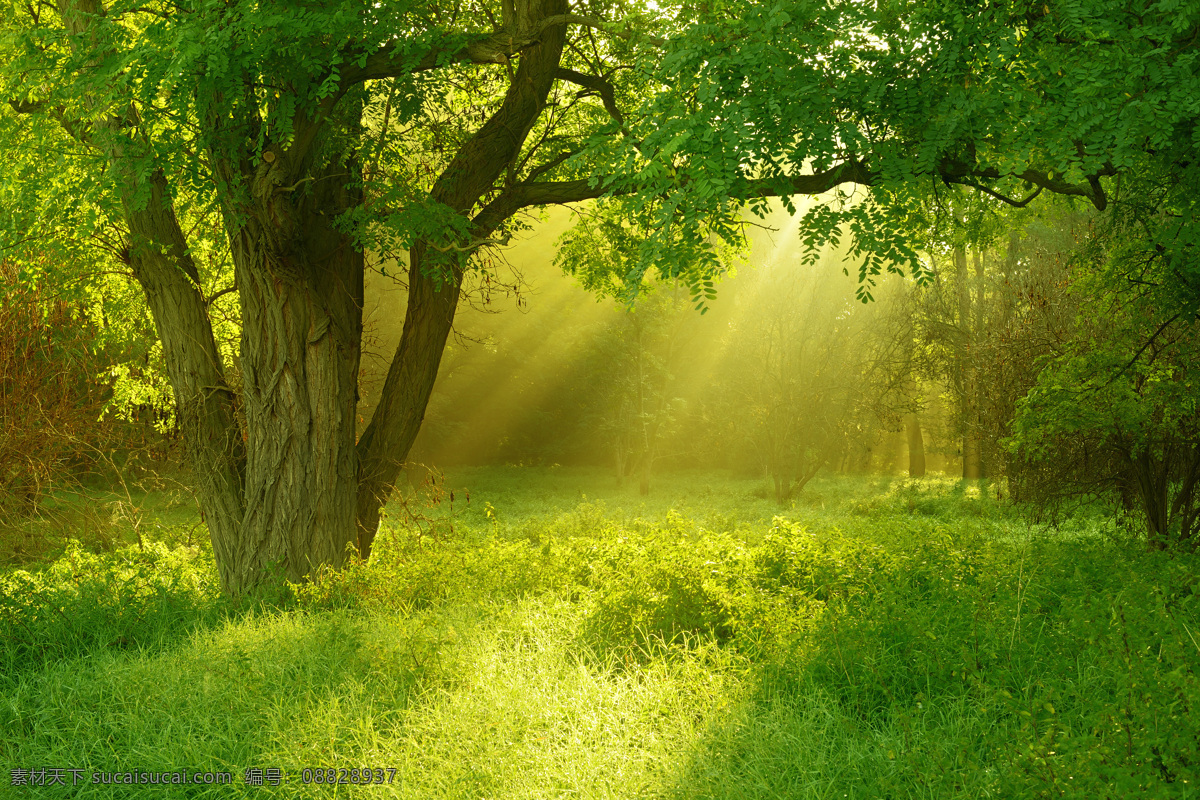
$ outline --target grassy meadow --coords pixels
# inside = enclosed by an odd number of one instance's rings
[[[122,516],[116,499],[104,535],[63,536],[37,549],[30,530],[10,532],[0,576],[0,764],[0,797],[773,798],[1200,798],[1200,562],[1194,554],[1151,553],[1101,513],[1086,508],[1035,524],[985,487],[953,480],[831,476],[817,479],[786,509],[770,501],[764,482],[711,473],[664,475],[647,498],[600,471],[552,468],[482,468],[456,471],[392,503],[372,561],[245,603],[221,600],[210,550],[186,505],[166,494],[124,495],[139,513]],[[158,787],[91,784],[91,772],[231,771],[233,784]],[[12,770],[83,769],[84,780],[64,788],[11,786]],[[245,782],[246,769],[287,771],[289,780],[257,786]],[[329,785],[304,769],[345,769],[345,783]]]

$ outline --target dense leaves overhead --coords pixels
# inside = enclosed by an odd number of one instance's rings
[[[1168,235],[1192,228],[1190,205],[1196,184],[1196,116],[1200,103],[1200,51],[1196,47],[1200,8],[1190,3],[1057,2],[965,4],[954,2],[827,3],[804,0],[724,9],[672,38],[658,74],[665,90],[655,93],[643,123],[632,130],[637,152],[625,151],[619,187],[641,195],[625,202],[639,208],[661,192],[680,199],[660,206],[660,229],[681,218],[697,224],[731,210],[730,197],[759,209],[763,195],[824,191],[852,181],[871,190],[809,211],[805,239],[815,248],[844,229],[856,234],[863,278],[914,259],[914,248],[932,224],[929,214],[950,216],[952,185],[971,187],[998,203],[1025,205],[1042,192],[1081,198],[1102,210],[1115,200],[1154,205],[1142,217],[1166,210],[1182,216]]]
[[[1044,191],[1079,196],[1100,207],[1152,180],[1181,189],[1163,201],[1180,202],[1194,181],[1195,118],[1200,89],[1195,40],[1200,8],[1171,0],[1134,7],[1101,0],[1069,3],[835,2],[794,0],[776,3],[656,7],[606,3],[577,4],[566,16],[577,22],[562,65],[580,75],[604,78],[589,87],[561,80],[507,181],[590,178],[544,199],[549,202],[610,194],[625,198],[613,212],[651,230],[630,281],[654,265],[683,263],[702,280],[721,269],[711,241],[738,242],[736,215],[744,202],[761,211],[763,198],[858,184],[872,189],[809,212],[806,239],[812,247],[852,231],[864,278],[915,261],[915,230],[928,225],[917,209],[944,209],[948,183],[971,186],[1013,204]],[[156,6],[122,1],[106,9],[102,25],[89,24],[87,48],[36,7],[11,6],[2,90],[15,104],[41,104],[80,127],[104,114],[136,113],[152,156],[203,196],[215,182],[210,159],[224,154],[248,177],[276,152],[298,158],[291,181],[303,180],[316,163],[352,149],[360,154],[380,201],[346,219],[366,243],[397,251],[449,224],[450,239],[470,238],[425,192],[473,127],[460,123],[496,107],[511,57],[523,48],[514,30],[535,41],[546,21],[520,27],[490,4],[205,2]],[[309,149],[314,121],[321,121],[321,148]],[[376,135],[386,120],[394,134]]]

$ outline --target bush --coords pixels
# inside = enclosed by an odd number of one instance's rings
[[[126,547],[111,553],[92,554],[73,541],[64,555],[37,573],[19,569],[0,575],[0,675],[9,677],[47,662],[108,648],[144,648],[158,646],[190,632],[193,628],[221,613],[220,586],[211,558],[200,557],[196,548],[179,547],[172,549],[161,543]]]
[[[30,511],[35,509],[47,487],[60,477],[72,473],[89,462],[97,451],[96,423],[104,404],[104,388],[94,377],[103,370],[99,359],[88,349],[93,336],[75,308],[66,303],[48,301],[40,292],[19,282],[15,266],[0,261],[0,345],[0,512]]]

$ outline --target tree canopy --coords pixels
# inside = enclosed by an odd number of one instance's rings
[[[892,264],[911,262],[920,237],[954,211],[952,186],[968,187],[999,203],[1023,208],[1043,194],[1079,198],[1101,211],[1115,205],[1154,225],[1142,241],[1176,263],[1176,281],[1195,286],[1189,266],[1196,181],[1196,112],[1200,91],[1196,38],[1200,25],[1200,8],[1183,2],[1019,2],[972,4],[931,2],[829,3],[800,0],[711,14],[673,38],[659,73],[662,86],[633,135],[653,165],[623,173],[624,185],[642,187],[625,203],[642,209],[666,191],[675,202],[662,210],[661,228],[682,207],[692,221],[746,203],[760,209],[763,195],[820,192],[849,183],[870,189],[853,203],[816,205],[807,215],[806,240],[814,247],[842,232],[854,234],[865,278]]]

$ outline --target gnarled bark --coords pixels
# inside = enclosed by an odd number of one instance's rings
[[[353,161],[327,165],[303,189],[256,188],[253,209],[257,213],[230,234],[243,321],[240,358],[248,451],[244,488],[246,512],[238,535],[223,543],[226,583],[235,590],[252,586],[273,568],[292,581],[299,580],[321,565],[340,566],[354,537],[357,458],[355,443],[356,390],[361,345],[364,259],[349,237],[334,228],[335,216],[361,203],[361,189],[345,177],[358,169]]]

